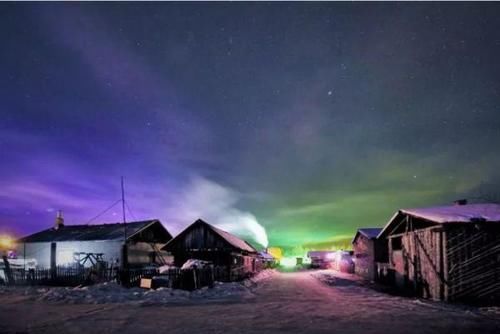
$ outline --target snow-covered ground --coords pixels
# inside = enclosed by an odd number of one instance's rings
[[[18,297],[25,296],[27,300],[36,301],[44,301],[74,304],[83,304],[126,303],[143,305],[200,302],[206,300],[212,301],[217,300],[244,299],[254,297],[253,290],[258,282],[271,278],[277,272],[273,270],[265,270],[252,277],[241,282],[231,282],[227,283],[217,282],[210,288],[207,287],[193,291],[165,288],[159,288],[155,290],[150,290],[139,288],[133,288],[127,289],[116,283],[104,283],[82,287],[10,287],[0,286],[0,295],[13,295]]]
[[[477,307],[465,305],[444,303],[445,302],[438,302],[422,299],[397,296],[392,296],[369,287],[362,279],[355,275],[329,270],[318,271],[312,272],[311,275],[326,285],[333,287],[341,294],[345,295],[345,299],[360,305],[367,304],[376,304],[383,308],[398,307],[406,307],[417,312],[424,310],[429,311],[436,310],[451,311],[491,315],[496,315],[500,318],[500,307],[496,306],[486,307]]]
[[[217,285],[212,289],[206,289],[177,296],[178,291],[160,290],[153,292],[129,290],[123,301],[110,302],[106,301],[98,305],[61,299],[50,299],[44,292],[37,292],[32,296],[10,291],[0,294],[0,332],[67,333],[87,333],[94,332],[119,333],[165,332],[172,333],[349,333],[482,333],[500,333],[500,316],[492,309],[488,310],[393,296],[367,288],[350,276],[337,275],[333,272],[323,271],[312,272],[305,271],[288,273],[269,272],[241,284]],[[106,296],[106,289],[115,287],[97,286],[86,290],[101,290],[102,295]],[[176,297],[162,296],[173,292]],[[231,290],[230,298],[225,294]]]

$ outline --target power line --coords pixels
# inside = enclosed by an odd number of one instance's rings
[[[121,193],[122,199],[121,197],[122,206],[122,210],[124,229],[124,241],[126,244],[127,236],[126,215],[125,206],[125,198],[124,183],[124,179],[122,175],[121,180]]]
[[[115,206],[123,200],[119,199],[110,206],[88,221],[84,224],[89,224],[91,222],[95,220],[101,216]]]
[[[125,205],[129,213],[136,222],[137,220],[137,219],[130,208],[128,202],[125,202]]]

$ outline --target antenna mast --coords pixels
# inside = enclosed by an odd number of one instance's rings
[[[122,199],[121,197],[122,205],[122,210],[124,229],[124,240],[126,243],[127,237],[126,216],[125,207],[125,198],[124,183],[124,179],[122,175],[121,180],[121,191]]]

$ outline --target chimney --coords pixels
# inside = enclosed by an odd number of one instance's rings
[[[467,205],[468,202],[467,199],[458,199],[460,200],[456,200],[453,202],[455,206],[458,206]]]
[[[64,220],[63,215],[61,210],[58,210],[55,222],[54,229],[57,230],[62,227],[64,226]]]

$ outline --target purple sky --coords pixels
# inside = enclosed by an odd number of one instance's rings
[[[358,227],[382,227],[398,208],[445,204],[462,197],[498,194],[500,162],[498,154],[499,132],[500,73],[499,6],[495,4],[459,4],[255,3],[251,4],[221,3],[151,3],[67,4],[1,3],[0,8],[0,36],[3,50],[0,54],[0,233],[28,234],[53,225],[55,210],[63,209],[67,224],[84,223],[120,198],[120,177],[125,176],[129,218],[159,218],[174,235],[198,216],[251,239],[262,238],[254,233],[260,224],[266,228],[271,244],[294,245],[331,242],[350,238]],[[117,222],[122,216],[118,206],[94,222]]]

